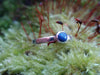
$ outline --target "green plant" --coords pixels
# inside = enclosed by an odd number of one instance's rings
[[[99,45],[96,45],[100,42],[98,41],[100,36],[100,35],[99,35],[90,41],[89,42],[88,36],[92,33],[94,33],[94,27],[90,27],[85,33],[79,33],[77,37],[75,35],[78,28],[77,24],[75,20],[76,17],[79,16],[79,13],[82,12],[84,9],[79,11],[79,12],[71,12],[70,10],[74,9],[63,8],[65,9],[65,11],[61,13],[60,7],[57,7],[60,9],[55,9],[55,12],[51,11],[53,10],[43,10],[42,15],[43,16],[45,20],[40,22],[39,22],[41,15],[35,12],[31,13],[34,14],[38,14],[39,16],[38,18],[36,15],[32,21],[33,25],[33,29],[35,27],[38,29],[34,29],[34,32],[35,34],[34,36],[28,24],[27,25],[27,20],[29,23],[30,19],[23,21],[25,29],[29,35],[30,39],[33,40],[35,36],[38,38],[38,32],[40,28],[38,28],[41,22],[44,27],[42,27],[42,32],[41,37],[44,37],[53,35],[50,29],[52,29],[54,33],[58,33],[57,32],[62,30],[62,26],[57,24],[56,21],[62,21],[64,24],[63,28],[66,33],[71,35],[72,36],[72,40],[71,40],[66,43],[59,43],[57,42],[48,46],[47,47],[47,43],[39,44],[32,44],[32,41],[29,41],[24,31],[21,26],[20,24],[11,27],[11,28],[8,29],[8,31],[3,31],[3,32],[5,36],[4,38],[0,38],[0,74],[2,75],[6,74],[11,75],[15,74],[24,75],[99,75],[100,71],[100,62],[99,57],[100,59],[99,51],[100,53],[100,49]],[[83,20],[81,21],[86,20],[82,17],[85,17],[87,16],[85,15],[89,13],[89,9],[85,9],[87,12],[83,13],[82,16],[80,15],[80,18]],[[82,23],[80,31],[82,31],[86,26],[83,24]],[[70,8],[72,4],[70,0],[69,5]],[[47,32],[45,27],[47,27],[48,29],[48,31]],[[59,5],[59,1],[55,2]],[[38,11],[40,11],[40,7],[38,7]],[[49,1],[48,3],[53,3]],[[33,9],[34,10],[35,10],[34,6]],[[93,18],[95,17],[93,14]],[[51,8],[52,6],[48,7]],[[90,5],[92,3],[91,1]],[[69,12],[65,12],[68,11],[69,10]],[[48,12],[48,11],[49,11],[49,15]],[[54,13],[56,14],[51,14]],[[68,13],[67,15],[65,14]],[[33,15],[31,18],[32,19]],[[48,26],[49,23],[49,27]]]

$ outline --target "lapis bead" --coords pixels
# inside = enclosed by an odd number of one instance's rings
[[[67,34],[64,32],[60,32],[58,35],[58,40],[61,42],[66,42],[67,40]]]

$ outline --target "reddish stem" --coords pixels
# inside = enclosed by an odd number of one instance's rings
[[[76,38],[78,35],[78,33],[81,27],[82,21],[77,18],[75,18],[76,22],[78,25],[78,29],[75,35]]]
[[[39,36],[38,36],[40,39],[41,35],[41,30],[42,26],[43,18],[44,17],[40,16],[37,15],[39,19],[40,28],[39,32]]]
[[[52,43],[56,43],[57,41],[58,40],[54,41],[50,41],[48,44],[48,46]]]
[[[36,10],[39,15],[37,15],[39,19],[40,29],[38,38],[39,37],[40,38],[41,37],[41,33],[42,23],[44,20],[44,19],[41,12],[36,8]],[[42,8],[41,7],[41,9],[42,9]]]
[[[43,13],[43,3],[42,1],[39,5],[41,8],[41,13]]]
[[[86,11],[88,9],[86,7],[88,6],[91,0],[88,0],[83,7],[82,10]],[[83,12],[81,13],[79,13],[77,17],[80,17],[82,13],[85,13]]]
[[[25,30],[24,26],[22,22],[21,25],[29,41],[31,41],[31,40],[28,35],[26,29]]]
[[[97,17],[95,18],[99,20],[100,20],[100,16],[99,16]]]
[[[100,45],[100,43],[96,44],[99,45]]]
[[[93,36],[88,37],[89,41],[89,42],[99,34],[95,32],[93,35]]]
[[[36,8],[37,13],[40,15],[42,15],[42,13]]]
[[[44,23],[45,32],[48,32],[48,29],[46,25]]]
[[[32,28],[32,26],[29,22],[29,25],[33,34],[34,39],[36,39],[35,34]]]
[[[98,23],[96,24],[98,27],[99,23],[97,19],[93,19],[95,20],[91,20],[87,25],[80,33],[82,32],[86,32],[84,31],[89,27],[95,26],[94,25],[95,23],[94,22]]]
[[[43,21],[39,20],[40,26],[39,37],[38,35],[39,39],[41,36],[41,32],[42,22]]]
[[[87,23],[87,26],[79,33],[86,32],[84,31],[88,28],[86,27],[89,27],[90,23],[90,21],[88,25]]]
[[[86,24],[97,9],[100,6],[99,2],[97,5],[94,7],[94,9],[91,10],[91,12],[85,16],[88,16],[87,19],[84,21],[84,24]],[[88,15],[89,15],[89,16]]]
[[[97,27],[95,30],[94,35],[87,38],[91,40],[88,41],[90,41],[99,34],[100,34],[100,27],[99,20],[95,19],[93,20],[91,20],[91,22],[95,22]]]
[[[79,6],[81,5],[81,0],[77,0],[78,7]]]
[[[47,14],[48,24],[47,24],[49,29],[51,33],[55,35],[55,34],[51,28],[50,29],[49,22],[49,5],[47,9]],[[47,4],[48,4],[48,3],[47,2]]]
[[[91,0],[88,0],[85,4],[83,8],[84,9],[87,7]]]
[[[59,21],[57,21],[55,22],[61,25],[62,25],[62,32],[63,30],[63,22]]]
[[[54,11],[54,0],[52,0],[52,11]]]

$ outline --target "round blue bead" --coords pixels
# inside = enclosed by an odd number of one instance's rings
[[[60,32],[58,35],[58,39],[60,42],[64,42],[67,41],[67,34],[64,32]]]

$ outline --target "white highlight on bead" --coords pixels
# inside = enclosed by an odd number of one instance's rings
[[[67,42],[67,41],[72,39],[73,38],[69,35],[67,35],[67,40],[64,42],[59,41],[58,39],[58,35],[62,32],[66,33],[63,31],[59,31],[56,35],[57,40],[58,42],[63,43]]]

